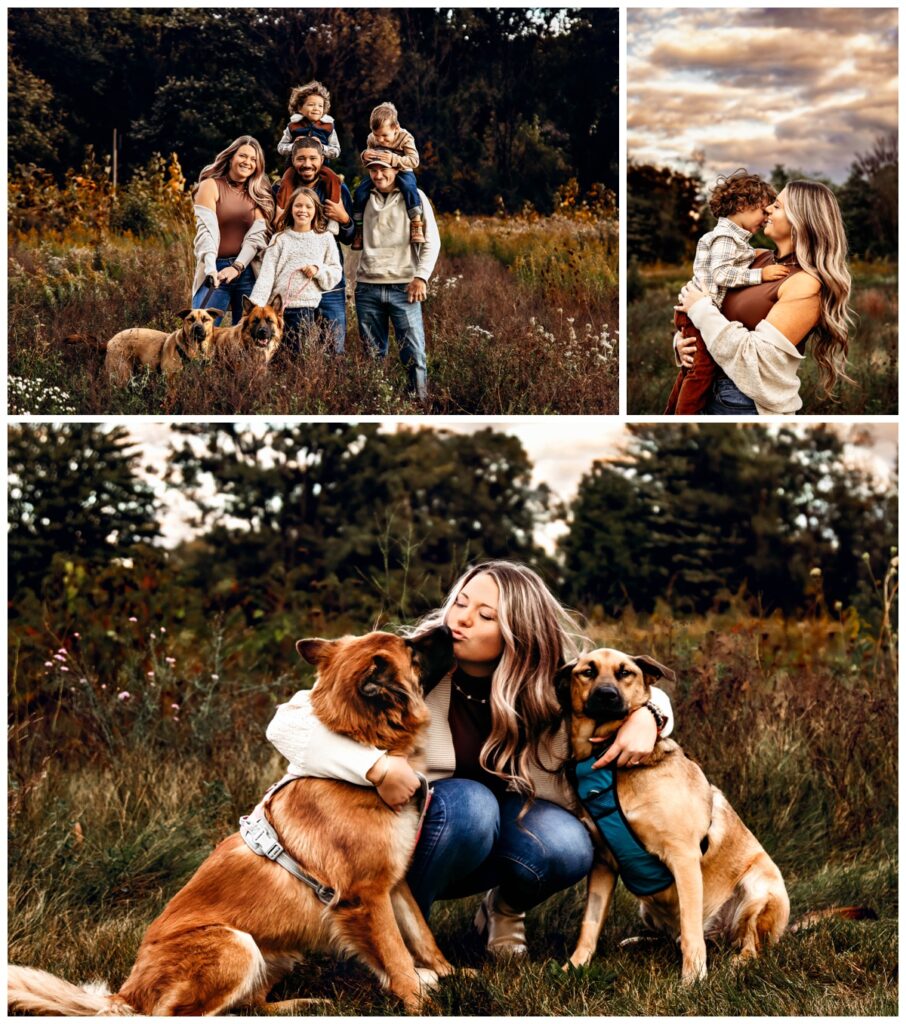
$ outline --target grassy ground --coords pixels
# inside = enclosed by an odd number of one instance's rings
[[[710,976],[690,991],[679,986],[679,953],[670,943],[621,950],[618,941],[636,932],[635,903],[621,887],[591,968],[565,975],[558,971],[578,935],[583,883],[528,914],[530,957],[524,964],[485,964],[468,927],[480,897],[438,904],[431,921],[440,945],[454,964],[479,970],[445,981],[426,1013],[456,1015],[894,1015],[897,1011],[897,757],[895,661],[855,613],[790,620],[757,618],[732,608],[723,615],[680,621],[666,613],[595,626],[595,641],[648,652],[679,671],[674,698],[680,742],[724,792],[779,865],[787,881],[794,913],[841,904],[868,904],[880,915],[876,922],[829,921],[785,939],[758,962],[737,971],[724,947],[710,949]],[[231,677],[228,653],[195,636],[192,655],[218,667],[216,689],[160,681],[172,698],[149,687],[140,649],[128,680],[119,665],[116,687],[99,669],[72,659],[65,678],[54,666],[67,700],[39,705],[20,665],[11,670],[13,722],[10,762],[9,960],[46,968],[72,980],[102,978],[117,986],[127,974],[145,927],[283,767],[262,738],[273,705],[299,681]],[[331,1000],[311,1014],[396,1015],[400,1010],[360,965],[312,955],[275,989],[274,997],[315,996]],[[77,733],[93,736],[84,748],[62,742]],[[175,638],[167,648],[179,666],[184,654]],[[132,692],[126,702],[114,695],[121,684]]]
[[[842,383],[837,390],[836,401],[826,396],[820,386],[815,361],[807,358],[801,371],[803,408],[799,412],[810,415],[896,414],[898,407],[898,332],[897,271],[895,266],[862,264],[853,266],[853,305],[857,323],[851,336],[848,371],[855,384]],[[685,267],[642,268],[630,290],[628,313],[627,382],[628,412],[632,414],[662,414],[676,374],[671,352],[673,306],[679,289],[689,279],[689,269]]]
[[[360,341],[352,303],[346,357],[333,358],[319,337],[311,337],[298,361],[280,352],[266,374],[249,365],[235,373],[218,366],[191,365],[177,380],[165,382],[156,372],[137,375],[126,389],[111,388],[102,371],[103,355],[83,346],[63,346],[60,339],[76,331],[106,339],[129,325],[175,330],[174,312],[187,305],[191,253],[186,232],[142,239],[100,231],[93,234],[33,229],[16,233],[10,240],[9,326],[10,410],[15,413],[136,414],[388,414],[424,412],[407,394],[406,378],[391,341],[391,357],[382,365]],[[441,219],[443,250],[425,305],[431,412],[450,414],[616,413],[618,404],[616,228],[610,220],[575,221],[565,217],[464,218],[453,216]]]

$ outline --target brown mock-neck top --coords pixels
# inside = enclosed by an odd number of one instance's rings
[[[787,277],[772,281],[767,281],[760,284],[729,289],[721,307],[721,313],[730,321],[740,322],[749,330],[754,330],[762,320],[766,319],[779,298],[778,292],[781,285],[801,269],[793,252],[776,261],[774,252],[765,250],[759,253],[750,265],[750,269],[759,269],[775,263],[790,267],[791,272]],[[796,346],[800,353],[805,353],[805,339]],[[724,372],[719,370],[719,376],[725,376]]]
[[[754,285],[729,289],[720,310],[728,320],[741,322],[748,330],[754,330],[760,322],[766,318],[777,301],[780,286],[794,274],[801,271],[794,252],[781,259],[775,260],[773,252],[763,251],[756,256],[749,269],[760,269],[775,263],[789,267],[791,271],[787,277]]]
[[[225,177],[219,177],[215,179],[218,188],[217,217],[220,230],[220,242],[217,254],[218,258],[234,257],[238,255],[242,247],[245,236],[255,219],[256,204],[245,187],[241,188],[232,187]]]

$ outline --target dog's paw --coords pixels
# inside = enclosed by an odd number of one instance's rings
[[[438,973],[434,970],[424,967],[417,967],[416,972],[418,976],[421,989],[424,992],[432,990],[438,986],[439,980]]]
[[[696,964],[684,965],[682,973],[682,984],[688,988],[703,980],[707,977],[707,967],[705,961]]]

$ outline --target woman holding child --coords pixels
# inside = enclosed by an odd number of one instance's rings
[[[251,294],[255,279],[251,264],[267,244],[267,232],[274,215],[274,198],[265,171],[264,153],[258,141],[247,135],[236,139],[202,170],[196,190],[194,210],[196,223],[194,246],[196,264],[193,286],[192,308],[209,307],[232,310],[233,324],[242,317],[242,298]]]
[[[749,265],[753,271],[782,267],[788,271],[784,277],[771,279],[764,273],[760,283],[728,289],[720,309],[694,280],[683,288],[676,309],[689,317],[718,367],[713,395],[703,411],[708,415],[790,414],[802,408],[798,370],[810,337],[824,392],[831,394],[840,379],[849,380],[845,372],[850,316],[848,304],[852,281],[846,265],[846,240],[838,204],[831,190],[821,183],[802,180],[790,182],[765,209],[764,234],[776,244],[776,252],[757,250]],[[676,334],[674,341],[678,358],[684,367],[693,366],[697,340]]]
[[[526,955],[525,911],[584,878],[593,863],[590,837],[572,811],[577,804],[563,772],[569,744],[553,683],[559,666],[578,654],[577,643],[585,642],[574,620],[529,567],[498,560],[474,566],[456,582],[444,604],[410,631],[410,636],[444,623],[452,630],[456,663],[452,672],[425,697],[432,714],[426,741],[427,774],[433,785],[433,795],[406,880],[427,919],[435,899],[451,899],[487,891],[474,922],[492,956]],[[406,760],[328,732],[311,713],[308,691],[301,691],[279,708],[267,736],[290,762],[290,773],[335,778],[361,785],[374,785],[388,806],[399,807],[414,795],[420,782]],[[672,726],[669,698],[653,689],[655,708],[641,707],[628,718],[599,764],[637,765],[652,752],[659,731],[666,735]]]

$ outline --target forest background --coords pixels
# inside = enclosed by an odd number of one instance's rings
[[[435,605],[466,565],[489,556],[522,560],[537,568],[559,596],[585,615],[590,642],[650,654],[678,671],[673,697],[683,746],[723,790],[784,871],[795,913],[836,904],[867,903],[880,920],[832,923],[788,937],[740,979],[725,949],[712,950],[709,982],[690,993],[680,988],[673,946],[626,952],[616,942],[636,929],[632,900],[622,891],[593,969],[571,977],[557,973],[579,926],[581,885],[531,914],[532,962],[517,969],[490,966],[441,990],[435,1010],[448,1014],[679,1013],[713,1014],[892,1013],[896,1005],[897,482],[848,458],[840,433],[825,427],[630,425],[622,452],[591,465],[568,502],[532,479],[532,464],[518,439],[502,430],[380,429],[376,424],[175,424],[165,455],[152,459],[120,426],[71,423],[14,425],[10,432],[10,957],[66,975],[122,980],[145,926],[210,849],[284,769],[263,738],[275,705],[312,679],[293,651],[294,640],[410,622]],[[314,957],[292,975],[280,992],[330,997],[324,1013],[396,1013],[357,966]],[[443,904],[431,919],[442,946],[459,964],[482,964],[467,938],[474,900]],[[192,511],[190,528],[174,546],[159,544],[169,489]],[[538,544],[539,531],[557,521],[566,527],[555,551]]]

